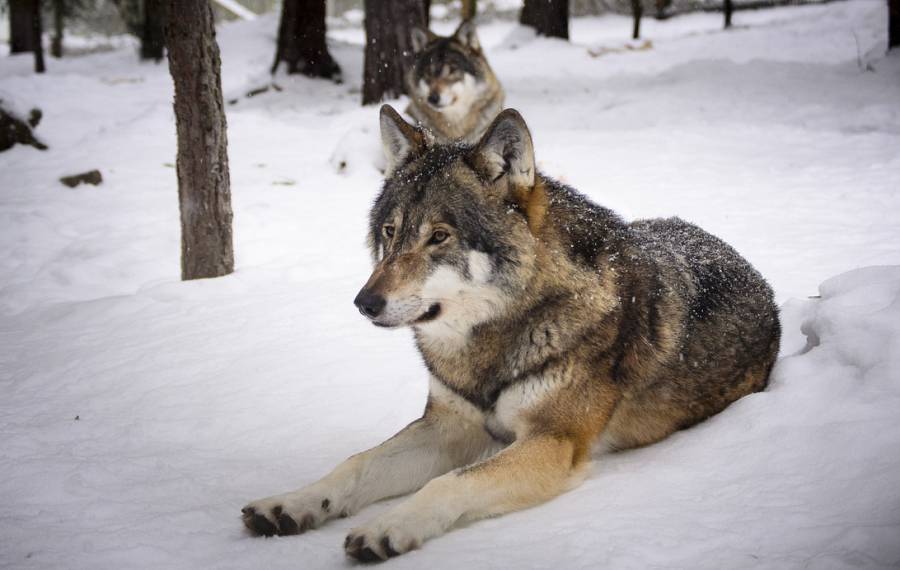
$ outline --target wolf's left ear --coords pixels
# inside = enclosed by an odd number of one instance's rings
[[[473,50],[480,50],[480,44],[477,36],[475,22],[473,18],[468,18],[470,19],[463,20],[457,29],[454,33],[454,38],[461,43]]]
[[[389,105],[385,104],[380,109],[380,125],[383,149],[387,160],[387,165],[384,176],[388,177],[411,157],[424,151],[427,144],[426,136],[422,131],[409,124]]]
[[[410,35],[411,45],[415,54],[420,52],[426,48],[433,36],[431,32],[418,27],[411,29]]]
[[[496,117],[472,152],[471,158],[473,167],[493,182],[507,176],[511,186],[521,189],[531,189],[535,183],[534,153],[532,139],[528,128],[522,116],[515,109],[506,109]]]

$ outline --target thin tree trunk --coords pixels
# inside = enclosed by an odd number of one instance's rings
[[[640,25],[642,16],[643,8],[641,0],[631,0],[633,17],[633,29],[632,38],[636,40],[640,38]]]
[[[724,0],[723,6],[724,16],[724,28],[727,29],[731,27],[732,23],[733,4],[732,0]]]
[[[270,72],[274,74],[281,62],[286,62],[288,74],[300,73],[308,76],[339,80],[341,75],[340,67],[328,52],[326,41],[326,0],[283,0],[275,59]]]
[[[475,18],[477,11],[476,0],[462,0],[462,5],[461,16],[463,20]]]
[[[33,8],[32,19],[32,31],[35,42],[33,47],[34,55],[35,73],[44,73],[46,70],[44,58],[44,53],[42,40],[43,30],[43,25],[41,7],[41,2],[38,0],[32,3]]]
[[[889,4],[889,25],[888,44],[889,50],[900,46],[900,0],[888,0]]]
[[[9,0],[10,49],[10,53],[17,53],[32,52],[36,43],[34,36],[33,16],[35,9],[35,5],[39,3],[39,0]]]
[[[569,0],[525,0],[520,16],[520,23],[534,28],[539,35],[569,39],[568,23],[569,15]]]
[[[404,75],[413,58],[413,48],[411,44],[411,30],[417,27],[422,28],[426,26],[425,12],[422,0],[365,0],[365,19],[366,39],[362,104],[367,104],[379,102],[386,98],[393,98],[405,93]]]
[[[64,0],[53,0],[53,9],[54,31],[51,46],[51,55],[56,58],[61,58],[63,54],[64,19]]]
[[[144,17],[141,30],[141,35],[140,58],[143,60],[153,60],[158,63],[163,59],[165,42],[164,29],[163,6],[161,0],[144,0]]]
[[[227,148],[226,121],[222,96],[219,51],[215,38],[213,12],[208,0],[165,0],[166,18],[165,34],[170,72],[175,86],[174,106],[178,141],[177,168],[182,235],[181,267],[183,280],[221,276],[233,272],[232,215]]]

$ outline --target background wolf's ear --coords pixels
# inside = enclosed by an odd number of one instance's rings
[[[412,47],[415,53],[422,52],[428,44],[432,38],[433,34],[426,30],[417,27],[412,29],[410,38]]]
[[[380,117],[380,127],[383,147],[387,161],[385,176],[389,177],[395,170],[412,156],[425,150],[426,144],[426,138],[423,132],[409,124],[388,104],[381,106]]]
[[[474,50],[480,50],[480,44],[477,36],[475,22],[473,18],[469,19],[463,20],[457,29],[454,33],[454,38],[464,45]]]
[[[495,182],[506,175],[512,186],[525,189],[533,187],[535,183],[534,153],[532,139],[528,128],[522,116],[515,109],[506,109],[496,117],[474,149],[471,157],[473,166],[487,178]]]

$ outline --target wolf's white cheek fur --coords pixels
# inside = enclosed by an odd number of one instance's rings
[[[504,305],[504,297],[502,292],[488,283],[492,271],[489,257],[481,252],[469,252],[469,272],[472,278],[467,279],[454,269],[446,266],[439,267],[428,279],[422,289],[421,296],[426,303],[441,302],[441,315],[435,321],[419,325],[419,329],[428,340],[439,342],[447,348],[466,342],[471,327],[490,318]]]
[[[479,86],[475,77],[468,73],[464,75],[462,80],[454,83],[441,94],[441,98],[443,106],[440,110],[443,116],[450,121],[462,121],[470,112],[475,102],[481,95],[483,88]],[[449,104],[450,100],[454,103]]]
[[[492,271],[491,261],[488,255],[477,251],[471,251],[468,256],[468,261],[469,271],[473,281],[479,284],[483,284],[489,281]]]

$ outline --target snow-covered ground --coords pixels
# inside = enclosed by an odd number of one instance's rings
[[[377,107],[359,108],[362,31],[353,28],[334,30],[332,51],[346,72],[344,85],[278,76],[282,90],[244,99],[243,93],[267,83],[277,22],[271,15],[219,29],[226,97],[241,100],[227,108],[238,271],[222,279],[181,283],[170,78],[164,65],[139,64],[131,47],[48,63],[49,74],[34,76],[28,55],[0,58],[0,99],[45,111],[37,135],[51,147],[46,153],[20,146],[0,155],[0,522],[0,566],[12,568],[325,568],[346,566],[340,545],[348,529],[388,507],[384,503],[300,537],[261,539],[246,536],[237,517],[244,502],[310,482],[349,454],[377,443],[416,417],[424,404],[425,374],[407,332],[386,332],[363,322],[350,302],[370,270],[363,244],[368,208],[378,188]],[[712,420],[648,448],[599,458],[584,486],[542,507],[468,526],[388,564],[398,568],[883,568],[900,566],[900,267],[900,161],[900,57],[886,57],[886,4],[881,0],[737,13],[735,30],[721,32],[719,15],[703,14],[644,24],[653,49],[595,55],[624,47],[630,21],[616,16],[573,20],[571,43],[536,38],[509,22],[487,23],[480,34],[509,99],[532,127],[540,167],[629,217],[681,215],[730,241],[770,279],[783,306],[784,344],[769,390],[742,400]],[[104,184],[66,189],[59,176],[100,168]]]

